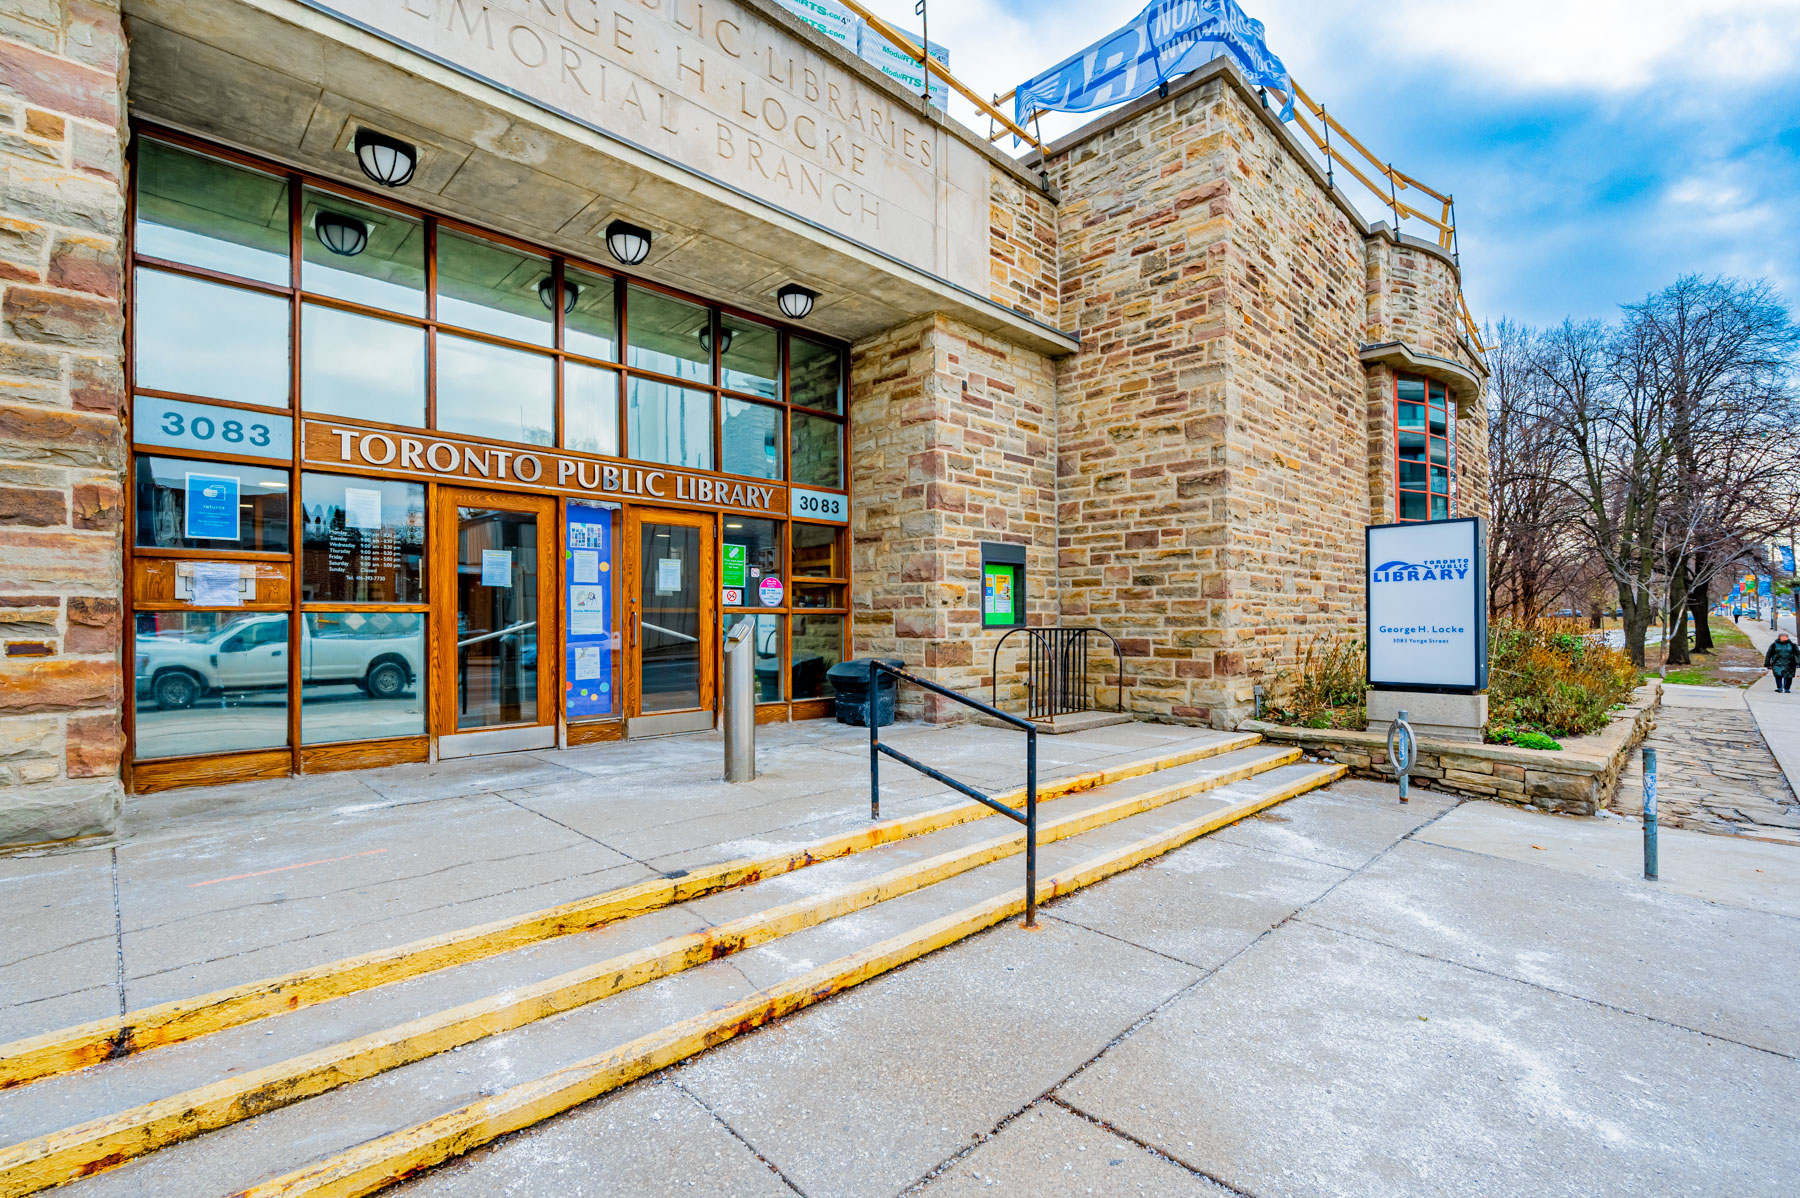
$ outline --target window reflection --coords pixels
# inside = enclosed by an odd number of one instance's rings
[[[563,445],[569,449],[608,456],[618,455],[618,377],[616,372],[567,361],[564,368],[563,421]]]
[[[307,612],[302,629],[301,742],[307,744],[424,734],[423,676],[425,667],[424,617],[422,613],[359,612]]]
[[[146,138],[139,142],[136,167],[135,249],[137,253],[283,286],[290,282],[287,183],[283,180]]]
[[[841,456],[841,425],[825,418],[794,411],[792,418],[792,440],[791,481],[800,486],[836,488],[841,486],[842,473]]]
[[[837,349],[799,336],[791,336],[789,349],[791,374],[790,403],[835,412],[842,412],[841,357]]]
[[[727,314],[720,316],[723,384],[726,388],[769,398],[779,398],[779,347],[776,329]]]
[[[133,311],[135,345],[134,370],[138,387],[278,407],[289,405],[289,302],[286,298],[142,268],[136,272]]]
[[[755,702],[778,702],[783,699],[781,662],[783,616],[775,614],[725,613],[723,627],[726,636],[740,623],[753,620],[754,628],[751,639],[754,651]]]
[[[548,356],[444,334],[437,336],[437,428],[495,439],[546,445],[553,443],[554,421],[553,361]]]
[[[807,577],[838,578],[848,577],[843,560],[840,532],[834,527],[796,523],[793,527],[793,571],[796,576]]]
[[[713,461],[712,393],[684,389],[653,380],[633,378],[629,380],[628,403],[629,457],[695,469],[711,470]]]
[[[628,292],[627,317],[628,365],[683,379],[710,383],[712,379],[711,312],[706,308],[633,285]]]
[[[614,279],[593,275],[570,268],[565,268],[565,313],[564,348],[579,355],[616,360],[617,334]]]
[[[302,288],[307,291],[413,316],[425,315],[425,239],[421,222],[386,209],[358,203],[330,193],[307,189],[303,194],[302,223]]]
[[[136,616],[134,643],[134,755],[139,760],[287,746],[288,656],[288,615],[279,613],[141,612]]]
[[[458,233],[440,226],[437,239],[437,318],[445,323],[544,346],[553,344],[554,288],[549,261],[521,253],[491,241]]]
[[[727,600],[729,606],[762,607],[759,591],[763,578],[785,579],[781,538],[783,524],[776,521],[726,513],[722,530],[721,585],[727,590],[739,591],[736,603]]]
[[[723,472],[778,480],[781,476],[780,448],[782,436],[782,410],[725,396],[723,401],[721,447]]]
[[[302,529],[301,598],[307,602],[378,603],[423,603],[422,571],[425,534],[425,489],[423,484],[395,480],[308,473],[302,479]]]
[[[830,667],[843,661],[843,615],[794,614],[793,618],[792,651],[792,698],[797,700],[827,697],[836,692],[829,686],[826,674]]]
[[[141,547],[286,553],[290,543],[288,477],[285,466],[250,465],[139,455],[135,459],[135,544]]]
[[[309,303],[302,311],[301,391],[303,408],[309,412],[340,415],[397,425],[423,427],[425,420],[425,333],[420,328]]]

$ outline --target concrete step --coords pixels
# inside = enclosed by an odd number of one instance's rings
[[[907,946],[882,969],[1007,917],[1007,903],[1022,905],[1020,849],[1012,826],[963,822],[581,933],[559,937],[163,1049],[39,1083],[0,1098],[0,1139],[36,1138],[0,1152],[0,1193],[19,1193],[234,1122],[78,1184],[78,1192],[187,1194],[230,1191],[373,1137],[422,1124],[468,1105],[473,1078],[488,1092],[581,1065],[598,1046],[620,1051],[646,1036],[689,1045],[674,1060],[738,1026],[707,1023],[722,1002],[734,1010],[760,993],[764,1013],[811,1001],[870,975],[884,942],[898,938]],[[1041,819],[1040,892],[1045,898],[1134,863],[1158,837],[1200,835],[1213,813],[1244,813],[1338,777],[1340,769],[1290,765],[1292,751],[1259,746],[1109,782],[1049,808]],[[837,972],[791,989],[832,961]]]

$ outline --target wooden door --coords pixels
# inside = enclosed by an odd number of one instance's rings
[[[718,592],[715,559],[715,521],[709,514],[633,507],[628,513],[625,539],[624,616],[627,686],[627,735],[640,736],[709,729],[714,726],[718,643]]]

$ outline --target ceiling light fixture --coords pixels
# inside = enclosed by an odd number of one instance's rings
[[[417,166],[417,147],[387,135],[366,129],[358,129],[353,144],[360,167],[368,178],[385,187],[396,188],[404,186],[412,180]]]
[[[537,284],[537,293],[546,310],[553,310],[553,300],[555,285],[553,277],[546,276]],[[580,293],[580,288],[576,284],[565,282],[563,286],[563,312],[566,314],[573,311]]]
[[[320,209],[315,215],[314,230],[321,244],[334,255],[350,257],[362,253],[368,244],[369,227],[364,220],[344,214]]]
[[[621,263],[628,266],[640,264],[647,256],[652,240],[652,232],[642,227],[623,220],[613,220],[606,228],[606,243],[611,254]]]
[[[788,284],[779,289],[777,296],[780,309],[789,319],[800,320],[806,318],[810,313],[819,293],[795,284]]]
[[[721,355],[729,353],[734,339],[734,331],[728,327],[722,327],[719,342]],[[712,332],[710,324],[701,326],[698,332],[698,337],[703,350],[710,354],[712,349]]]

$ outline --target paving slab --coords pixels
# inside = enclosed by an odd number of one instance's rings
[[[521,1131],[386,1192],[408,1198],[575,1198],[690,1198],[695,1194],[751,1198],[792,1198],[793,1192],[774,1171],[697,1102],[671,1084],[659,1083],[634,1087],[582,1107],[564,1117]]]
[[[1359,869],[1393,844],[1456,805],[1456,798],[1413,788],[1409,803],[1400,804],[1396,785],[1351,779],[1245,820],[1215,834],[1223,842],[1280,853],[1346,869]]]
[[[1770,935],[1772,917],[1657,889],[1652,883],[1608,879],[1408,840],[1337,888],[1302,916],[1305,921],[1468,966],[1790,1056],[1800,1057],[1800,1005],[1793,1002],[1794,978],[1800,975],[1800,922],[1784,937]]]
[[[996,1135],[944,1167],[943,1171],[916,1192],[934,1198],[969,1198],[1011,1194],[1035,1196],[1144,1194],[1164,1198],[1227,1198],[1229,1192],[1176,1163],[1051,1102],[1039,1102],[1004,1126]]]
[[[1258,1198],[1405,1198],[1456,1194],[1556,1196],[1631,1195],[1788,1198],[1800,1160],[1792,1129],[1800,1119],[1800,1062],[1521,983],[1303,923],[1289,923],[1185,994],[1056,1092],[1060,1098],[1191,1167]]]
[[[1788,846],[1672,828],[1659,828],[1659,881],[1643,882],[1643,827],[1640,821],[1617,817],[1590,818],[1552,815],[1486,801],[1469,801],[1415,834],[1417,841],[1507,858],[1551,869],[1676,892],[1711,902],[1800,917],[1800,851]]]
[[[0,860],[0,1041],[34,1033],[44,1020],[100,1017],[118,1010],[118,944],[110,853],[103,850]]]
[[[1198,970],[1072,925],[1046,921],[1043,930],[1031,933],[1010,922],[723,1047],[678,1069],[674,1076],[809,1195],[893,1195],[1048,1089],[1142,1014],[1198,978]]]

